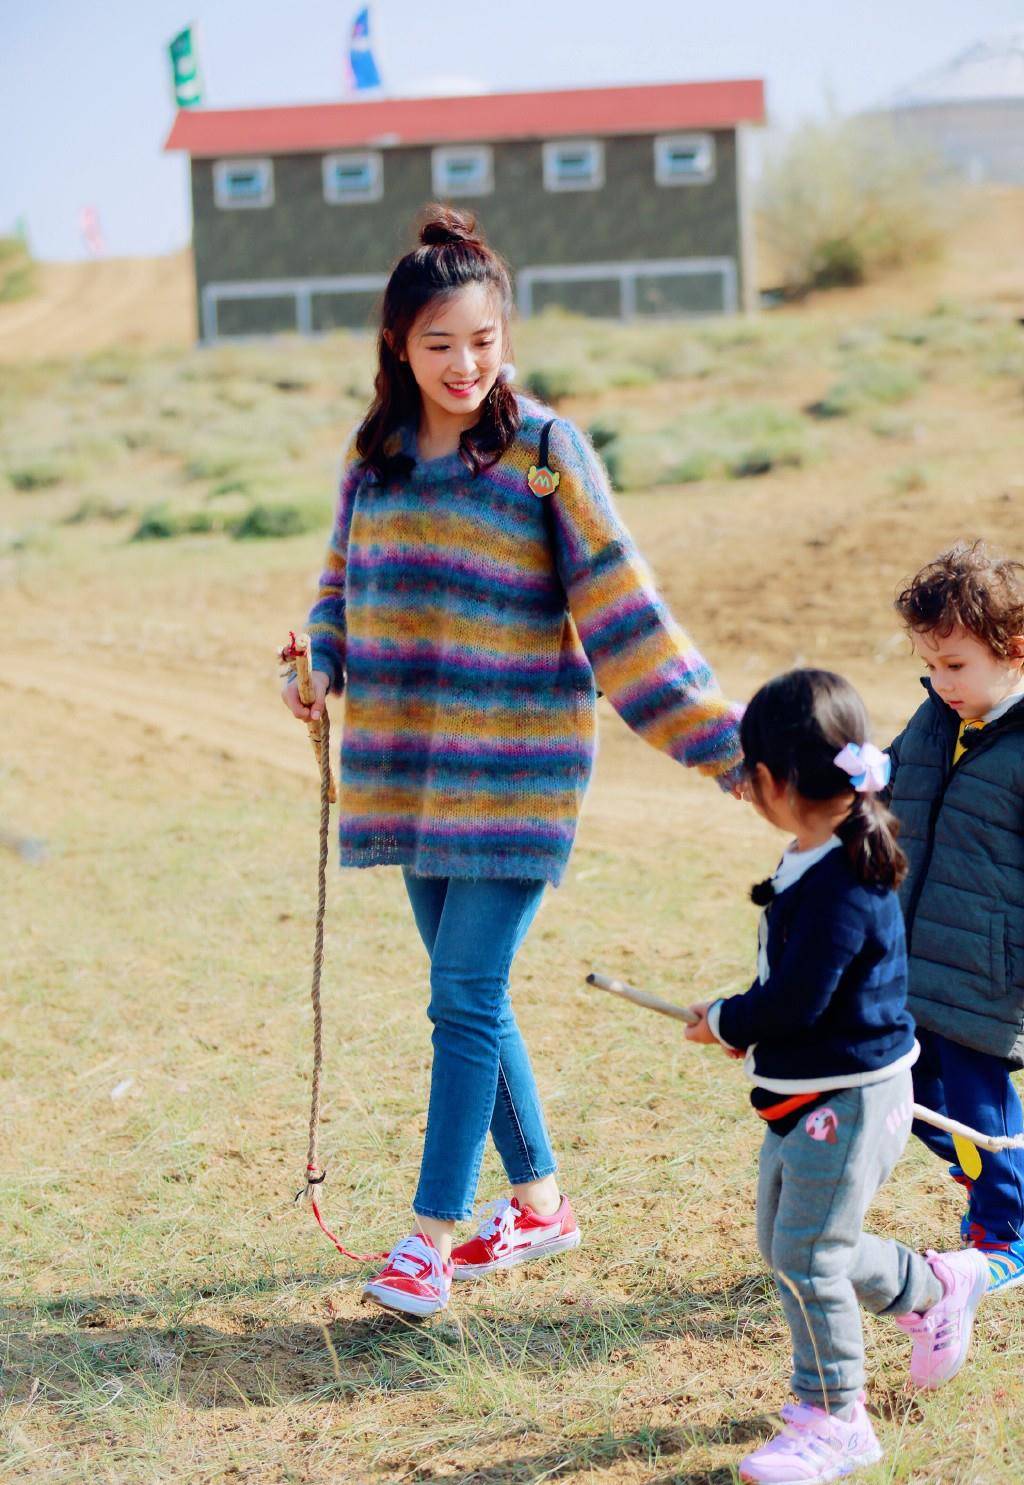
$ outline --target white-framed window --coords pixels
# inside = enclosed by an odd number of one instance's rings
[[[263,208],[272,206],[274,198],[273,161],[267,157],[246,159],[220,160],[214,162],[213,171],[215,204],[221,209],[240,209]]]
[[[375,151],[366,152],[331,154],[324,157],[322,164],[324,199],[331,204],[350,204],[380,200],[383,194],[383,166],[381,153]]]
[[[492,193],[494,188],[493,167],[493,152],[490,146],[436,147],[432,153],[432,180],[434,194],[442,197],[483,195]]]
[[[604,184],[604,145],[599,140],[566,140],[544,143],[543,148],[543,176],[545,189],[549,191],[571,191],[600,189]]]
[[[715,142],[712,135],[696,133],[657,137],[654,142],[655,180],[658,185],[669,186],[708,182],[715,177]]]

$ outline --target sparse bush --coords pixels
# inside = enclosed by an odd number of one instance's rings
[[[63,466],[51,460],[40,460],[11,468],[7,472],[8,479],[13,488],[22,493],[30,493],[56,486],[64,480],[66,472]]]
[[[320,511],[291,504],[256,504],[231,526],[232,534],[236,539],[273,539],[300,535],[322,524],[323,516]]]
[[[601,390],[605,384],[596,369],[583,362],[568,363],[536,366],[526,374],[523,384],[526,390],[541,401],[547,403],[555,403],[567,397],[584,395]]]
[[[97,522],[112,522],[120,520],[130,514],[130,507],[122,503],[115,502],[99,496],[87,496],[79,504],[64,520],[64,525],[73,525]]]
[[[199,534],[208,534],[223,530],[223,521],[210,511],[173,511],[164,503],[149,508],[144,512],[131,538],[133,542],[171,539],[186,535]]]
[[[888,126],[875,120],[832,120],[802,126],[790,139],[782,155],[768,166],[762,184],[759,206],[765,239],[776,257],[782,284],[790,293],[860,283],[893,267],[932,256],[940,249],[950,224],[952,190],[934,158],[896,135]]]
[[[921,377],[913,368],[886,361],[865,361],[851,365],[842,378],[832,386],[821,400],[809,406],[807,410],[813,417],[826,418],[846,416],[874,405],[888,405],[903,402],[916,393],[921,385]]]
[[[0,237],[0,303],[14,302],[30,296],[35,290],[37,277],[36,266],[25,241],[19,236]]]
[[[816,453],[804,421],[798,414],[771,404],[727,405],[694,410],[680,417],[675,424],[651,432],[619,431],[616,423],[595,424],[604,440],[602,453],[615,487],[625,490],[671,484],[691,483],[715,477],[750,478],[781,467],[800,467]]]
[[[600,452],[613,442],[622,433],[618,423],[606,418],[599,418],[589,425],[587,432],[590,440],[596,450]]]

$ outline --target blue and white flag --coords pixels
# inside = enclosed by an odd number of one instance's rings
[[[349,87],[356,91],[379,88],[381,84],[381,78],[371,49],[369,8],[367,5],[356,15],[351,32],[349,56]]]

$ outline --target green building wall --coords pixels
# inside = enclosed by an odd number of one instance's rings
[[[736,134],[728,130],[714,132],[717,166],[709,182],[660,187],[654,180],[654,135],[604,138],[605,185],[595,190],[552,192],[544,188],[542,142],[520,141],[493,145],[494,192],[478,197],[460,196],[454,204],[472,211],[513,268],[723,257],[734,262],[740,298],[744,292]],[[433,199],[430,146],[383,149],[383,197],[376,202],[336,205],[324,201],[321,154],[273,156],[274,202],[267,208],[223,209],[214,204],[213,160],[192,160],[193,242],[199,301],[206,284],[292,280],[386,273],[397,256],[413,244],[417,214]],[[635,311],[640,314],[713,312],[722,308],[720,276],[712,273],[685,279],[638,279]],[[296,328],[294,296],[279,293],[276,297],[221,301],[217,317],[218,334],[234,335]],[[619,284],[605,281],[535,285],[533,309],[554,303],[595,315],[619,314]],[[310,329],[368,325],[378,298],[377,292],[315,294]]]

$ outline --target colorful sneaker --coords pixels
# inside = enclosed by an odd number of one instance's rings
[[[563,1196],[559,1207],[553,1214],[541,1216],[528,1206],[521,1206],[516,1199],[502,1199],[489,1203],[481,1212],[482,1221],[476,1235],[452,1251],[456,1280],[475,1279],[529,1260],[568,1251],[579,1246],[581,1235],[568,1198]]]
[[[789,1404],[782,1407],[783,1432],[743,1459],[739,1471],[740,1480],[758,1485],[819,1485],[845,1478],[859,1468],[866,1467],[881,1459],[882,1452],[864,1405],[864,1396],[861,1392],[848,1420],[806,1403]]]
[[[449,1301],[452,1276],[452,1263],[443,1264],[437,1249],[425,1234],[414,1233],[397,1244],[392,1250],[382,1271],[364,1287],[363,1296],[385,1308],[422,1318],[432,1315],[446,1308]]]
[[[926,1254],[927,1260],[943,1288],[943,1297],[927,1311],[895,1317],[897,1324],[912,1338],[910,1376],[914,1386],[926,1389],[936,1388],[956,1375],[964,1363],[969,1349],[975,1312],[988,1287],[988,1265],[984,1255],[972,1248],[958,1253],[941,1255],[931,1251]]]
[[[982,1253],[988,1262],[989,1274],[988,1292],[993,1293],[1007,1290],[1024,1283],[1024,1241],[1006,1242],[994,1240],[983,1226],[969,1223],[966,1240],[970,1247]]]

